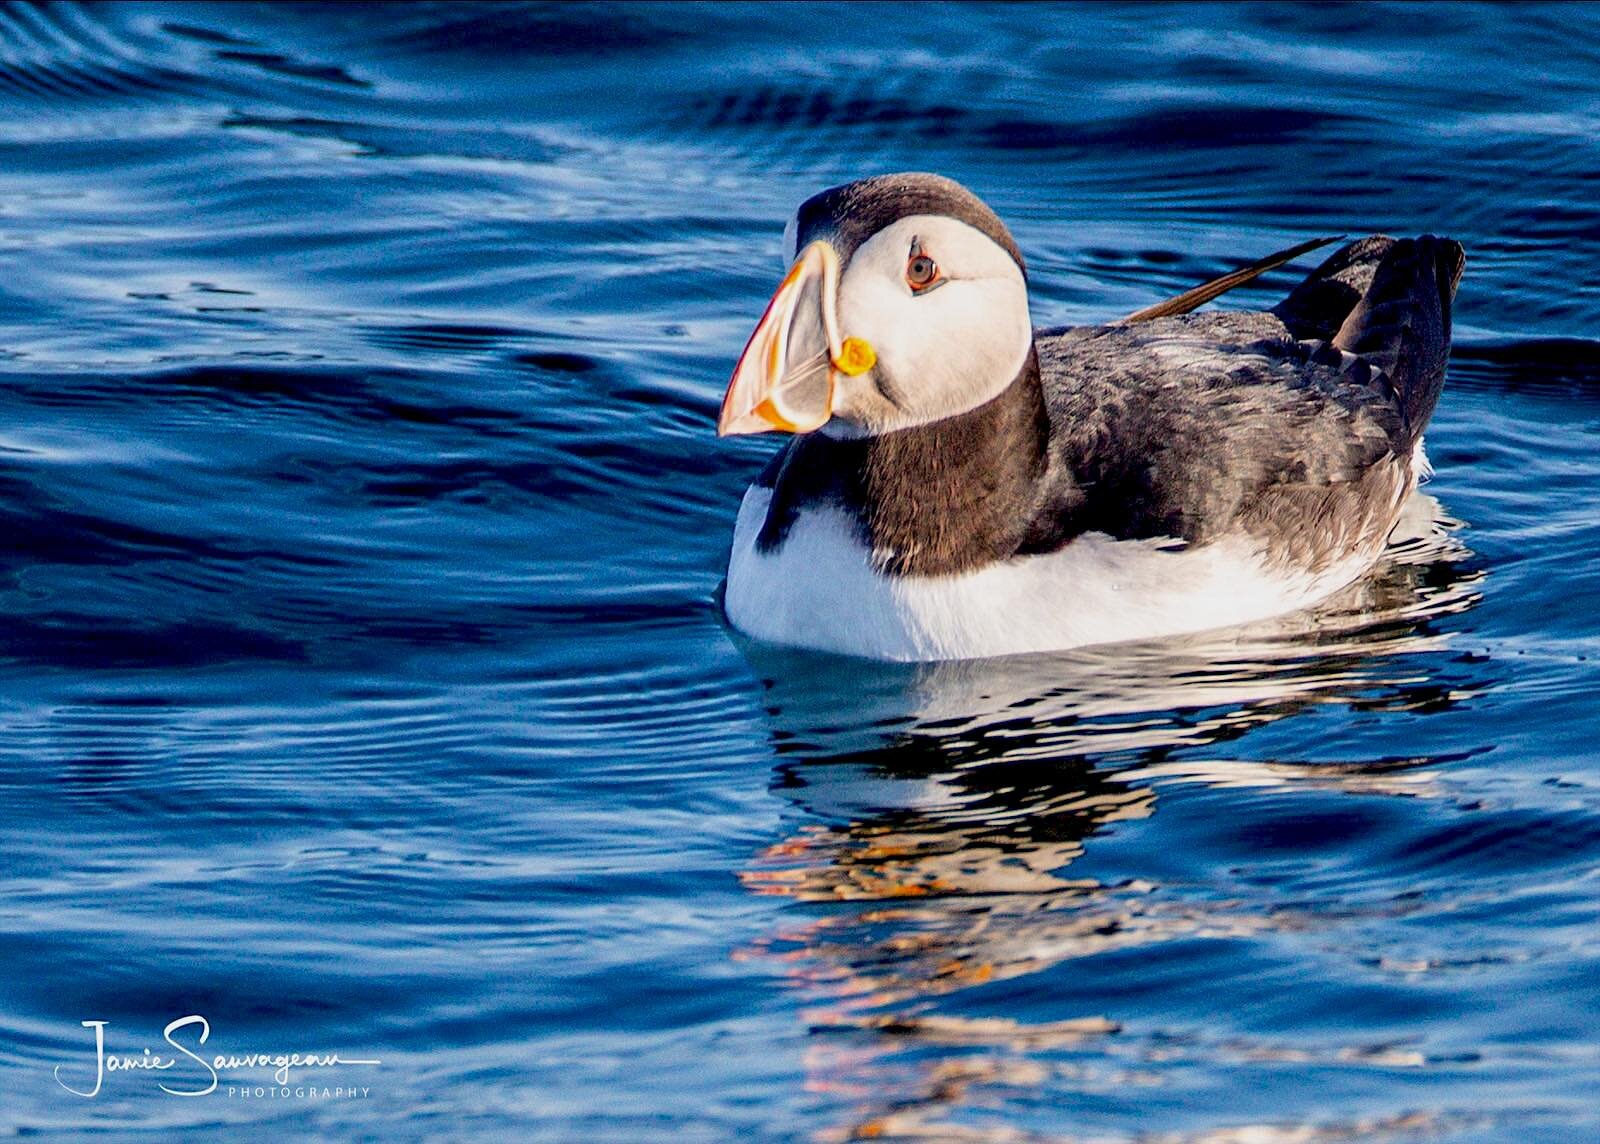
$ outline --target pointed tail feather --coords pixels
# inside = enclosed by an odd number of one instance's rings
[[[1227,292],[1253,280],[1261,275],[1309,252],[1337,241],[1345,236],[1339,235],[1309,240],[1271,255],[1200,285],[1175,297],[1138,311],[1119,320],[1119,324],[1128,324],[1188,313]]]

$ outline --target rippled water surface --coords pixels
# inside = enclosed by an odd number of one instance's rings
[[[1600,933],[1596,926],[1600,648],[1600,292],[1600,14],[1588,7],[309,6],[170,4],[0,9],[0,1131],[391,1139],[1096,1141],[1593,1140],[1600,1136]],[[713,437],[720,386],[779,273],[782,223],[805,194],[859,174],[906,168],[938,169],[970,183],[1010,221],[1030,261],[1037,323],[1104,321],[1312,234],[1448,232],[1469,249],[1449,385],[1428,440],[1438,472],[1382,569],[1314,615],[1218,637],[917,669],[762,650],[729,637],[715,600],[739,495],[775,442]],[[161,1040],[167,1022],[194,1013],[211,1022],[206,1052],[334,1051],[382,1064],[301,1071],[279,1096],[267,1067],[228,1073],[209,1097],[183,1098],[205,1075]],[[169,1072],[112,1071],[94,1098],[93,1019],[111,1054],[174,1056]],[[1269,305],[1295,278],[1285,269],[1222,304]]]

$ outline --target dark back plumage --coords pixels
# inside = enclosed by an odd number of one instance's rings
[[[1042,505],[1025,551],[1052,551],[1088,530],[1122,539],[1172,538],[1200,545],[1238,531],[1254,536],[1289,563],[1316,570],[1357,549],[1382,543],[1412,479],[1413,452],[1440,393],[1449,343],[1449,310],[1464,260],[1458,244],[1430,236],[1410,241],[1371,236],[1335,252],[1271,313],[1208,312],[1129,325],[1038,333],[1037,340],[1053,429],[1049,503]]]

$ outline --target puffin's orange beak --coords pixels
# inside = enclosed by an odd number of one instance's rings
[[[799,434],[815,430],[828,421],[832,413],[835,367],[851,372],[841,359],[847,354],[838,332],[837,293],[840,273],[837,254],[829,243],[818,239],[803,250],[786,275],[749,340],[732,375],[719,415],[718,434],[722,436],[780,430]]]

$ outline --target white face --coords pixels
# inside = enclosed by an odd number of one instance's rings
[[[946,215],[920,214],[899,219],[863,242],[841,273],[839,253],[828,238],[817,238],[796,252],[797,224],[792,219],[784,237],[789,268],[735,366],[717,421],[720,435],[780,431],[803,433],[818,430],[838,438],[878,434],[951,418],[991,401],[1016,379],[1030,353],[1032,332],[1023,272],[1005,248],[975,228]]]
[[[837,437],[880,433],[954,416],[988,402],[1006,388],[1022,369],[1033,338],[1023,273],[1008,252],[973,226],[946,216],[916,215],[903,218],[873,236],[856,251],[838,284],[838,314],[840,334],[866,339],[876,352],[877,364],[863,375],[837,377],[832,419],[822,430]],[[919,253],[937,267],[930,285],[916,286],[929,267],[911,260]]]

